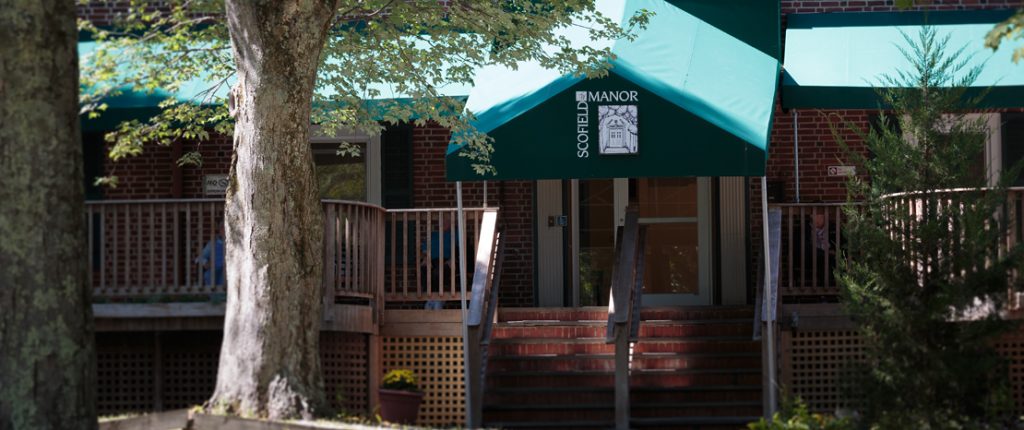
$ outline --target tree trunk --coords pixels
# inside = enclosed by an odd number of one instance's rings
[[[207,407],[233,413],[274,418],[308,417],[323,412],[325,405],[319,355],[321,313],[323,218],[308,137],[312,95],[319,58],[336,7],[335,0],[277,1],[228,0],[226,8],[239,81],[233,92],[235,113],[234,152],[225,212],[228,296],[223,343],[216,390]]]
[[[0,297],[0,429],[84,429],[97,427],[95,411],[95,368],[89,286],[86,281],[84,192],[78,110],[77,34],[74,2],[67,0],[5,0],[0,3],[0,101]]]

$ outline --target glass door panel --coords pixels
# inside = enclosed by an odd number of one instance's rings
[[[614,260],[615,204],[614,179],[602,179],[600,180],[580,180],[579,185],[578,228],[579,248],[578,253],[579,275],[579,305],[584,306],[606,306],[611,282],[611,272]]]
[[[692,223],[651,224],[647,226],[645,254],[644,294],[699,294],[699,266],[698,227],[696,222]]]
[[[644,297],[644,305],[691,305],[710,304],[710,256],[707,252],[710,248],[709,220],[710,211],[709,190],[710,184],[707,178],[642,178],[636,180],[635,187],[630,199],[639,208],[639,222],[647,227],[645,250]]]

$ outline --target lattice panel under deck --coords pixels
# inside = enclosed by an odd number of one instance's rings
[[[120,334],[119,338],[106,334],[96,336],[97,364],[97,408],[100,415],[137,411],[153,411],[155,401],[154,380],[154,359],[151,334]]]
[[[465,407],[464,391],[462,343],[460,337],[382,337],[382,371],[386,372],[392,369],[410,369],[416,374],[420,387],[426,394],[420,409],[418,425],[443,426],[464,425]]]
[[[162,333],[162,368],[163,406],[164,410],[186,408],[202,404],[210,398],[215,388],[219,358],[219,352],[222,338],[219,332],[175,332],[177,333]]]
[[[328,400],[334,408],[352,414],[366,414],[368,407],[368,371],[369,367],[367,335],[358,333],[324,332],[321,336],[321,366],[324,377],[325,393]]]
[[[1014,403],[1017,413],[1024,413],[1024,332],[1019,331],[1002,337],[995,345],[997,350],[1007,361],[1008,371],[1008,375]]]
[[[839,407],[848,406],[842,401],[843,390],[841,386],[843,379],[842,374],[850,363],[863,359],[863,348],[861,340],[856,330],[838,330],[834,331],[798,331],[790,335],[790,345],[783,345],[783,353],[789,352],[788,362],[792,368],[782,370],[788,379],[784,381],[791,395],[797,396],[804,400],[812,410],[829,412],[833,412]]]

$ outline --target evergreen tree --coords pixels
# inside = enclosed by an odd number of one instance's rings
[[[835,127],[835,137],[870,179],[854,178],[848,182],[848,198],[852,203],[847,206],[849,251],[837,272],[845,307],[856,322],[864,339],[866,361],[856,369],[853,390],[865,425],[880,428],[970,428],[1002,419],[1009,402],[1008,375],[991,343],[1010,324],[1000,316],[1008,305],[1008,289],[1020,284],[1010,274],[1021,267],[1021,246],[1007,246],[1004,238],[1008,228],[1007,185],[1020,169],[1010,168],[999,177],[989,179],[983,171],[987,127],[983,120],[966,114],[983,96],[967,91],[981,70],[965,66],[963,49],[947,52],[948,38],[938,37],[934,29],[926,27],[916,37],[903,35],[909,48],[902,52],[912,67],[882,80],[881,100],[895,115],[882,117],[881,127],[859,132],[871,156],[851,150]]]

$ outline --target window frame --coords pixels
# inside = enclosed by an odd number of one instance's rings
[[[366,188],[367,203],[380,206],[382,201],[382,182],[381,173],[382,169],[381,138],[380,134],[372,136],[351,130],[338,130],[334,136],[329,136],[322,132],[320,126],[310,126],[309,144],[335,144],[340,145],[343,141],[355,144],[365,144],[364,158],[366,171]]]

